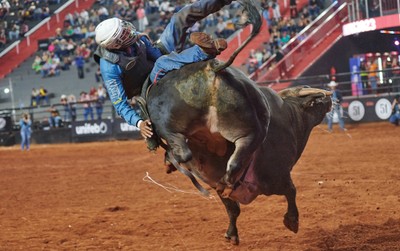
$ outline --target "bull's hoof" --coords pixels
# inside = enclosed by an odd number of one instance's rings
[[[226,232],[225,236],[225,240],[228,242],[229,242],[234,245],[239,245],[239,237],[237,236],[229,236]]]
[[[287,215],[289,214],[285,214],[283,222],[286,228],[287,228],[291,231],[295,233],[299,232],[298,231],[299,226],[299,222],[297,217],[291,217]]]

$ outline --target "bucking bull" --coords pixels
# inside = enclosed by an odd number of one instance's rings
[[[236,222],[240,212],[239,204],[249,204],[259,195],[284,195],[288,203],[288,208],[283,221],[287,228],[296,233],[299,225],[299,216],[296,204],[296,189],[292,181],[290,172],[304,150],[312,129],[322,121],[325,115],[331,108],[331,93],[325,90],[300,87],[289,88],[278,93],[269,88],[258,86],[239,70],[229,66],[238,53],[259,31],[261,22],[259,13],[253,5],[246,6],[253,28],[252,34],[227,62],[223,63],[217,60],[213,60],[191,64],[168,74],[147,92],[147,110],[157,135],[165,142],[169,160],[182,165],[195,176],[216,190],[226,208],[230,221],[225,237],[234,244],[238,244],[239,240]]]

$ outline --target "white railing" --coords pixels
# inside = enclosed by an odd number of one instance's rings
[[[16,47],[16,51],[18,55],[19,53],[19,46],[20,40],[16,41],[9,46],[3,51],[0,54],[0,58]]]
[[[34,32],[40,28],[45,24],[47,24],[47,29],[50,30],[50,25],[49,21],[52,19],[49,17],[48,17],[44,19],[38,24],[26,33],[25,34],[24,36],[27,38],[27,46],[30,46],[31,42],[30,44],[30,35],[34,33]]]

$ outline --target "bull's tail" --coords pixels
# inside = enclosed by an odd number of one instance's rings
[[[253,0],[244,0],[239,2],[243,5],[244,10],[243,14],[247,15],[247,20],[243,23],[240,25],[246,26],[251,23],[254,26],[250,35],[233,53],[229,60],[225,62],[212,67],[213,72],[218,72],[230,66],[233,62],[236,57],[243,48],[258,34],[261,28],[262,24],[262,19],[260,13],[257,8]]]

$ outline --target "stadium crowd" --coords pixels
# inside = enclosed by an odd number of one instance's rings
[[[0,5],[0,50],[4,49],[8,45],[17,40],[21,39],[24,35],[27,32],[38,23],[44,19],[52,15],[53,12],[64,3],[67,1],[65,0],[46,0],[42,1],[26,0],[1,0]]]

